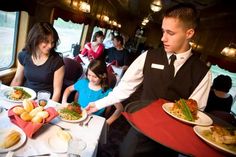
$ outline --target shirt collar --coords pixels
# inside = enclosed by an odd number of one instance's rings
[[[169,57],[173,54],[177,55],[176,56],[176,60],[186,60],[193,54],[191,52],[192,50],[191,46],[190,49],[182,53],[174,54],[176,53],[167,52],[167,56],[169,60]]]

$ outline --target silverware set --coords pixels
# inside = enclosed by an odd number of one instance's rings
[[[87,128],[90,122],[92,120],[93,116],[91,116],[85,120],[85,121],[79,122],[79,124],[80,126],[87,126]],[[87,120],[88,119],[88,120]],[[87,121],[86,120],[87,120]]]

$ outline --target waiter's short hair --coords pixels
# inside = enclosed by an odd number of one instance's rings
[[[199,20],[198,13],[194,5],[187,3],[181,3],[167,9],[164,13],[164,17],[171,17],[180,19],[185,25],[187,28],[191,28],[196,29],[199,23]]]

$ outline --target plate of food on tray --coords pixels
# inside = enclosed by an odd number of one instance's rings
[[[19,103],[23,102],[24,99],[35,99],[36,97],[36,92],[33,90],[29,88],[25,87],[16,86],[14,87],[6,88],[1,91],[1,94],[4,99],[11,102],[15,102]]]
[[[193,129],[194,131],[197,135],[199,137],[208,144],[217,149],[221,151],[223,151],[229,153],[233,155],[236,155],[236,128],[213,125],[214,126],[206,126],[208,127],[200,126],[194,126]]]
[[[206,114],[205,113],[198,110],[197,102],[195,100],[191,99],[185,100],[186,99],[181,99],[173,103],[164,103],[162,107],[165,112],[171,116],[185,123],[195,125],[208,126],[212,124],[213,122],[211,118]]]
[[[27,138],[25,133],[18,127],[14,125],[11,126],[6,128],[0,128],[0,153],[6,153],[6,152],[14,150],[20,147],[25,143],[26,139]]]
[[[57,111],[59,114],[59,116],[63,121],[68,122],[80,122],[86,119],[88,115],[87,114],[86,110],[81,108],[79,104],[77,102],[74,102],[58,107]]]

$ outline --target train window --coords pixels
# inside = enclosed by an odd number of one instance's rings
[[[12,12],[0,11],[0,35],[1,33],[0,38],[0,71],[3,70],[10,68],[14,63],[16,52],[16,41],[18,29],[19,12]]]
[[[56,19],[58,20],[54,20],[54,27],[57,31],[60,39],[60,43],[57,48],[57,51],[63,53],[63,56],[67,56],[72,54],[72,49],[75,44],[80,44],[82,33],[84,28],[84,24],[78,24],[71,22],[72,21],[67,22],[60,18]]]

